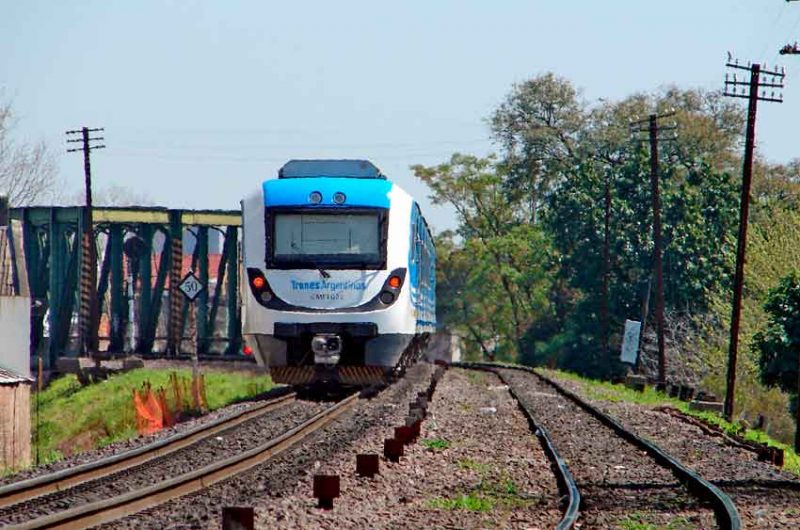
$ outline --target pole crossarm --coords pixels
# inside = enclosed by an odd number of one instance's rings
[[[795,55],[800,54],[800,49],[797,42],[793,44],[787,44],[779,50],[779,55]]]

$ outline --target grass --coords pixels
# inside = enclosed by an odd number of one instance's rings
[[[477,472],[481,474],[486,474],[491,470],[491,466],[489,464],[483,463],[478,462],[470,458],[465,458],[457,461],[458,469],[467,470],[472,470]]]
[[[486,373],[482,371],[478,370],[469,370],[464,373],[468,380],[473,384],[477,386],[486,386]]]
[[[509,478],[502,475],[499,481],[484,477],[480,480],[477,486],[468,492],[452,497],[445,498],[441,497],[434,498],[428,502],[429,507],[447,510],[464,510],[476,512],[489,512],[500,506],[511,510],[529,505],[532,501],[521,496],[515,483]],[[488,465],[480,470],[482,475],[487,475],[491,470]]]
[[[646,514],[632,514],[620,521],[619,526],[620,530],[690,530],[698,528],[685,517],[677,517],[668,522],[666,525],[654,523],[652,517]]]
[[[520,492],[518,487],[510,477],[503,471],[499,472],[491,464],[479,462],[470,458],[464,458],[455,462],[459,469],[477,472],[479,478],[477,485],[467,492],[451,497],[438,497],[428,501],[428,507],[446,510],[464,510],[474,512],[488,512],[500,508],[510,511],[527,506],[536,501],[524,497]]]
[[[55,380],[39,396],[39,416],[37,429],[36,407],[37,397],[32,395],[32,422],[35,430],[32,449],[35,455],[38,433],[40,463],[47,463],[75,453],[107,445],[120,440],[136,437],[135,414],[132,405],[132,389],[141,387],[145,382],[149,382],[153,388],[166,387],[171,373],[175,371],[179,377],[191,378],[191,370],[157,370],[140,369],[112,376],[106,380],[82,387],[74,375],[66,375]],[[209,409],[214,410],[230,403],[248,398],[271,389],[274,385],[269,377],[237,373],[209,372],[204,374],[206,391]]]
[[[444,450],[450,446],[450,442],[447,440],[439,438],[433,438],[429,439],[426,439],[419,442],[428,449],[433,451]]]
[[[749,441],[761,443],[780,448],[784,450],[784,469],[800,477],[800,458],[791,446],[775,440],[762,431],[746,428],[738,422],[729,422],[714,412],[690,410],[688,403],[669,396],[662,392],[658,392],[651,386],[646,387],[645,392],[638,392],[621,384],[586,379],[571,373],[551,370],[543,370],[543,372],[563,380],[578,382],[584,390],[584,394],[588,399],[593,400],[612,402],[631,402],[647,406],[653,406],[670,405],[685,414],[702,420],[718,427],[728,434],[736,434]]]
[[[472,493],[462,495],[452,498],[436,498],[429,501],[429,507],[434,508],[448,510],[464,510],[476,512],[486,512],[490,511],[494,508],[495,504],[493,499]]]

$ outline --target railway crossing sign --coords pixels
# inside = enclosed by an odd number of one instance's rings
[[[197,298],[204,288],[202,284],[194,274],[192,270],[190,270],[184,277],[178,286],[178,288],[191,303]]]

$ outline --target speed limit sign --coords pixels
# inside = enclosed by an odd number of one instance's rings
[[[202,284],[192,271],[190,270],[184,277],[178,286],[178,288],[190,302],[193,302],[204,288]]]

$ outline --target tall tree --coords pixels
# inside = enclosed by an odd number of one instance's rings
[[[523,346],[523,338],[534,317],[547,311],[548,302],[544,294],[549,287],[550,247],[541,229],[525,223],[525,214],[519,203],[509,202],[503,186],[507,178],[506,168],[494,159],[455,154],[448,163],[427,167],[417,165],[412,167],[417,177],[427,183],[431,190],[431,198],[435,204],[450,204],[456,209],[459,225],[457,234],[461,239],[460,244],[448,243],[449,256],[444,261],[454,266],[439,265],[452,278],[440,278],[443,286],[456,286],[452,295],[458,296],[455,314],[464,321],[469,319],[473,329],[470,334],[475,341],[484,343],[488,334],[493,345],[510,352],[512,358]]]
[[[562,170],[574,161],[581,131],[586,127],[586,107],[579,99],[579,92],[569,81],[550,72],[515,85],[506,98],[490,116],[490,125],[493,139],[501,146],[508,173],[508,192],[521,200],[521,206],[525,207],[531,220],[536,220],[537,211],[548,194],[558,183]]]

